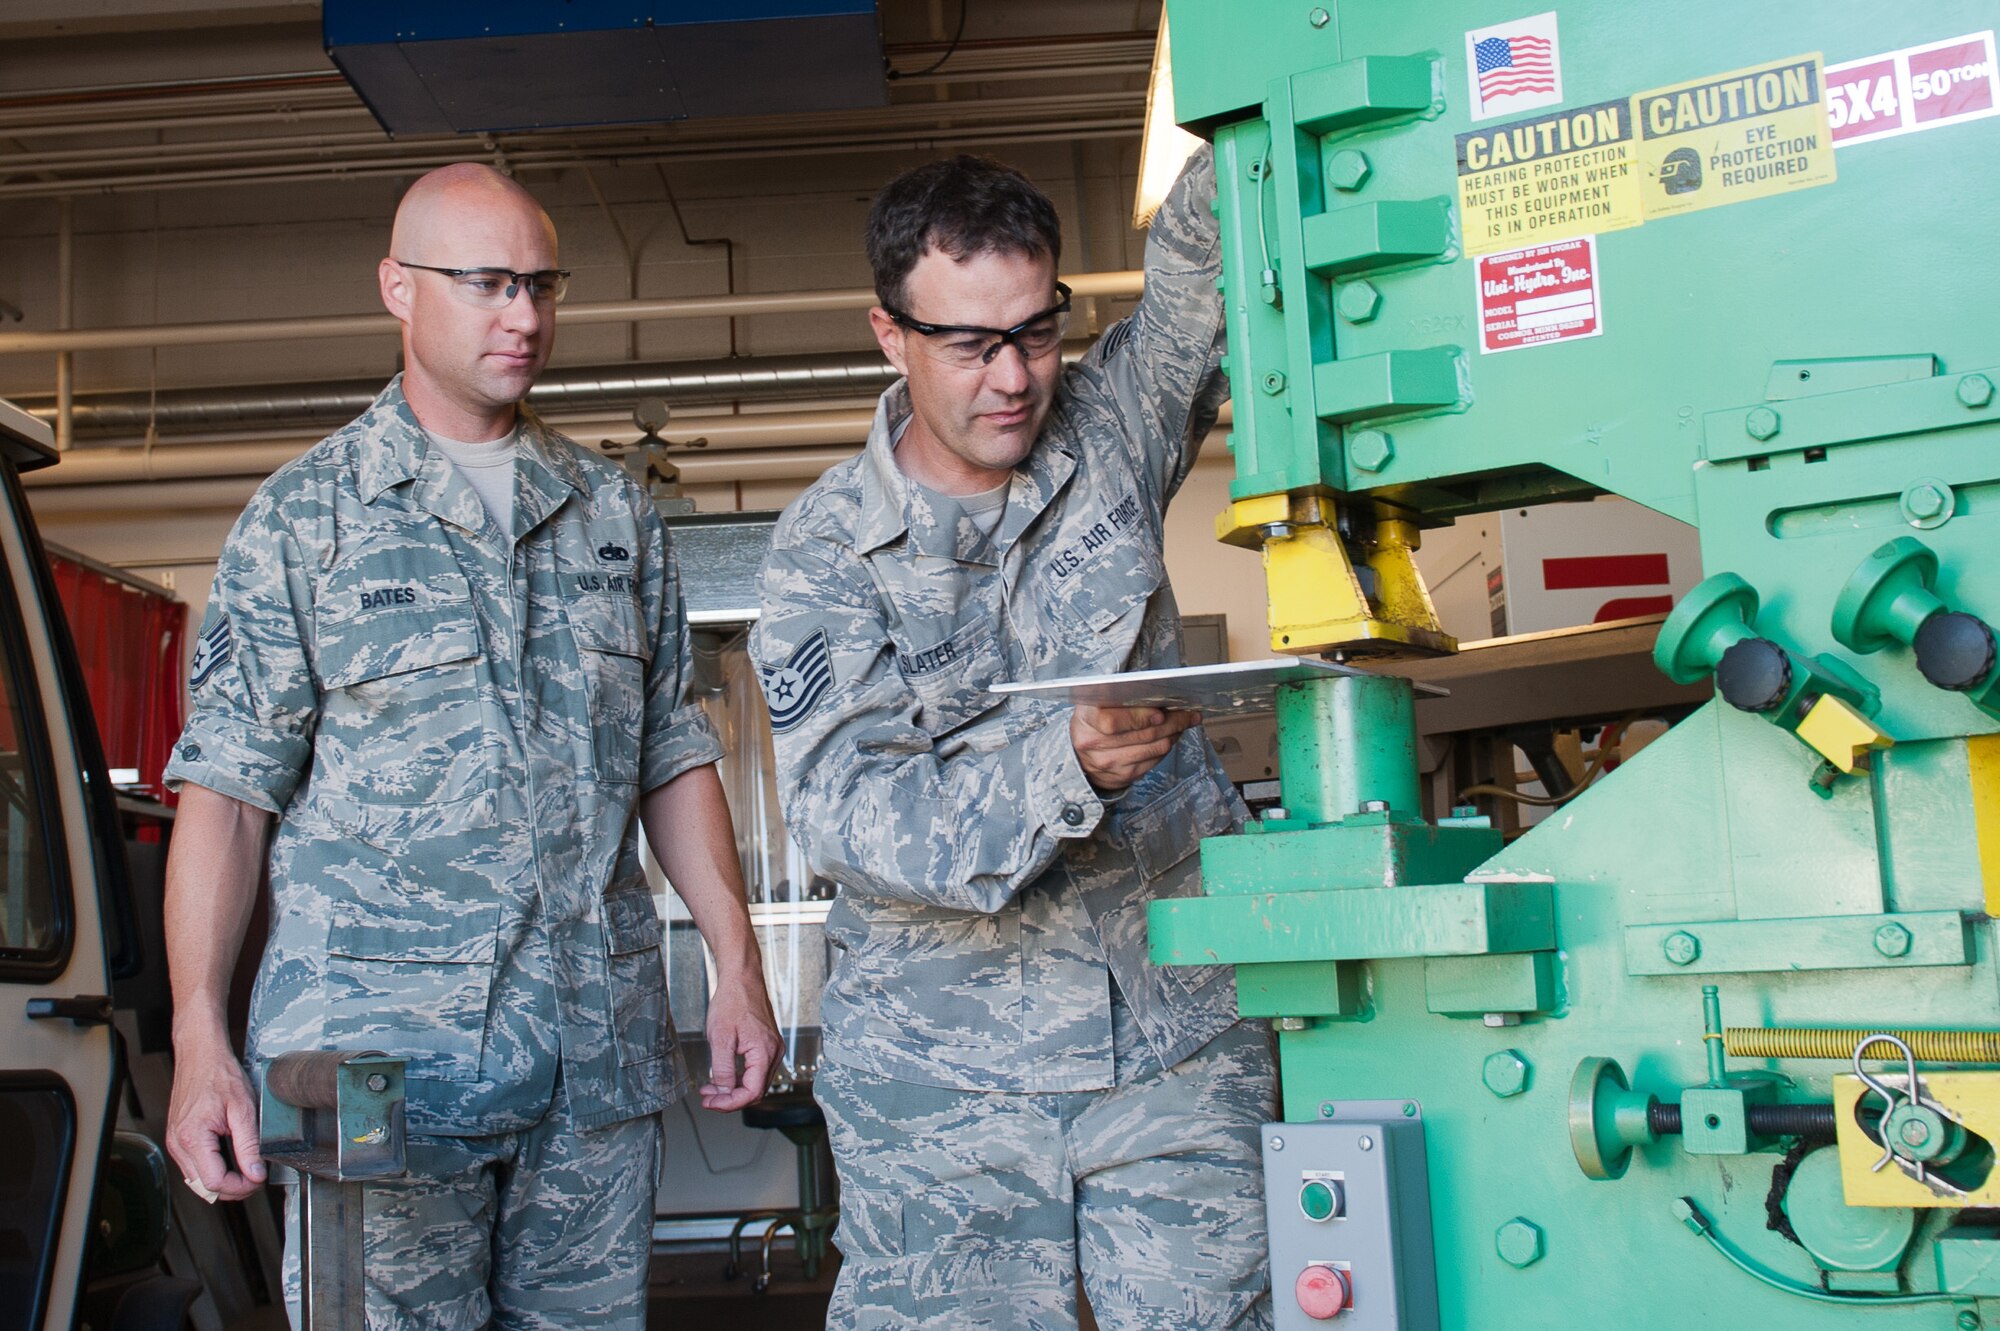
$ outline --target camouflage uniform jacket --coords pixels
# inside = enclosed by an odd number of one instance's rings
[[[1147,960],[1146,905],[1199,889],[1198,840],[1239,826],[1244,811],[1202,731],[1188,731],[1160,764],[1116,800],[1097,795],[1071,748],[1069,706],[990,695],[993,683],[1179,665],[1180,617],[1163,566],[1163,510],[1187,474],[1228,385],[1218,370],[1222,333],[1212,167],[1204,151],[1151,227],[1143,301],[1063,377],[1041,436],[1014,475],[995,537],[904,479],[891,450],[911,404],[902,382],[883,394],[864,453],[831,469],[781,516],[761,582],[761,616],[751,642],[774,723],[783,811],[813,870],[840,888],[826,927],[837,953],[823,998],[826,1058],[895,1079],[972,1090],[1046,1093],[1113,1086],[1112,978],[1162,1065],[1173,1066],[1237,1020],[1228,967],[1156,968]]]
[[[479,1135],[523,1129],[547,1113],[559,1071],[576,1122],[587,1127],[655,1111],[684,1090],[667,1014],[658,919],[641,867],[637,797],[721,753],[704,713],[686,701],[692,652],[665,532],[647,495],[620,470],[524,415],[511,543],[490,520],[478,496],[418,427],[396,380],[364,414],[264,482],[235,526],[218,565],[192,678],[194,708],[167,774],[281,815],[269,852],[272,926],[251,1004],[250,1065],[297,1048],[373,1048],[408,1057],[408,1120],[414,1133]]]

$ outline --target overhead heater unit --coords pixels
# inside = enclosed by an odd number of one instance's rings
[[[858,0],[697,0],[646,5],[631,0],[324,0],[322,29],[328,53],[390,135],[479,132],[806,112],[885,105],[887,100],[883,49],[875,4]]]

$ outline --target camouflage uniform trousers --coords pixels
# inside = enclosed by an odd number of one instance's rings
[[[485,1137],[411,1137],[406,1151],[410,1178],[365,1189],[363,1207],[367,1331],[572,1331],[644,1331],[653,1221],[662,1149],[660,1118],[651,1114],[588,1130],[575,1129],[560,1089],[548,1116],[529,1129]],[[287,1188],[284,1278],[286,1305],[294,1328],[300,1324],[299,1216],[296,1186]]]
[[[1256,1329],[1272,1327],[1259,1129],[1276,1111],[1271,1037],[1261,1027],[1240,1023],[1170,1070],[1161,1068],[1119,1003],[1117,1085],[1111,1090],[1040,1094],[970,1092],[892,1080],[822,1060],[815,1091],[827,1118],[839,1174],[841,1215],[835,1241],[844,1256],[826,1325],[846,1331],[949,1327],[952,1331],[1073,1331],[1078,1325],[1077,1273],[1103,1331]]]

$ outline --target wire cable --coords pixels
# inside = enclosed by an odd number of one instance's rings
[[[921,70],[908,72],[889,69],[886,76],[891,80],[925,77],[939,71],[956,51],[964,33],[969,5],[969,0],[961,0],[960,12],[955,31],[944,53],[932,64]]]
[[[1523,804],[1541,807],[1557,807],[1570,801],[1595,784],[1607,769],[1605,765],[1620,747],[1626,728],[1643,717],[1643,713],[1634,711],[1605,729],[1580,781],[1573,789],[1556,796],[1539,796],[1526,794],[1495,784],[1487,783],[1468,786],[1458,792],[1453,803],[1461,803],[1470,795],[1490,795]]]
[[[1835,1293],[1797,1282],[1760,1267],[1722,1242],[1711,1221],[1690,1198],[1684,1196],[1677,1199],[1674,1207],[1676,1215],[1689,1230],[1707,1241],[1710,1246],[1740,1270],[1773,1289],[1819,1302],[1851,1306],[1860,1305],[1878,1306],[1903,1305],[1946,1301],[1966,1301],[1968,1296],[1943,1292],[1889,1295]]]
[[[677,1101],[687,1116],[698,1152],[709,1174],[720,1176],[751,1169],[761,1161],[771,1140],[772,1133],[760,1133],[756,1144],[750,1155],[739,1163],[718,1166],[709,1155],[690,1097],[684,1096]]]

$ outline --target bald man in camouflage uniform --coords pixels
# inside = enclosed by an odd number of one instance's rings
[[[829,471],[784,513],[762,579],[762,618],[751,640],[775,726],[785,816],[816,871],[840,886],[827,928],[838,953],[823,1000],[825,1046],[817,1084],[840,1170],[842,1266],[829,1325],[845,1328],[1075,1328],[1078,1271],[1099,1324],[1108,1329],[1267,1327],[1270,1321],[1257,1129],[1275,1113],[1269,1034],[1238,1022],[1229,968],[1154,968],[1144,939],[1148,903],[1198,891],[1198,841],[1238,827],[1245,811],[1192,715],[998,698],[992,683],[1179,665],[1179,617],[1163,565],[1163,517],[1225,395],[1212,162],[1201,153],[1151,227],[1144,300],[1068,371],[1059,356],[1068,294],[1054,279],[1061,235],[1048,199],[1011,169],[975,157],[934,164],[899,177],[876,200],[867,241],[881,305],[870,314],[881,348],[906,378],[883,394],[864,454]]]
[[[288,1050],[378,1049],[407,1059],[408,1180],[368,1186],[363,1207],[369,1328],[642,1328],[663,1107],[685,1091],[667,1011],[659,921],[641,865],[640,827],[717,957],[720,985],[711,1009],[709,1108],[735,1110],[758,1096],[778,1047],[715,762],[721,747],[688,689],[692,655],[670,548],[649,496],[617,467],[555,433],[518,405],[547,358],[563,283],[552,225],[523,189],[484,167],[463,165],[428,174],[405,195],[379,276],[384,303],[404,324],[405,369],[364,414],[262,484],[231,535],[220,560],[192,675],[195,707],[167,774],[183,794],[168,872],[167,925],[177,1015],[169,1148],[203,1196],[249,1197],[263,1180],[253,1093],[231,1051],[224,1016],[228,982],[262,870],[268,866],[272,922],[252,1002],[249,1067]],[[296,1244],[286,1279],[297,1300]]]

